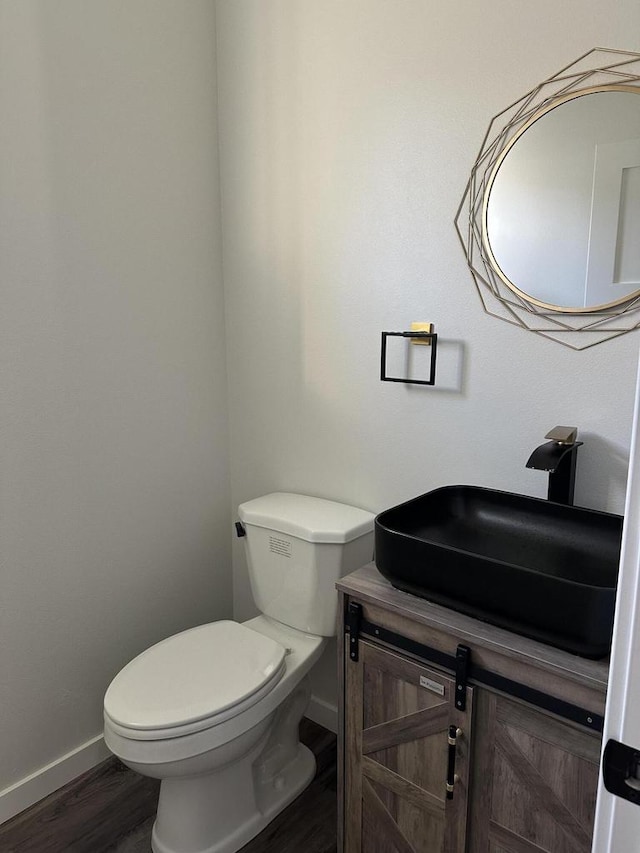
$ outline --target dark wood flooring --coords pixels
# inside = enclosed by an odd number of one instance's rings
[[[157,781],[139,776],[115,759],[110,759],[0,826],[0,852],[5,853],[142,853],[149,853],[152,823],[154,819],[159,785]],[[315,753],[318,766],[316,776],[310,786],[261,833],[241,850],[245,853],[336,853],[336,735],[304,718],[300,728],[300,739]]]

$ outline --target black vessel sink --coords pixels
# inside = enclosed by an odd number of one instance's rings
[[[377,568],[395,587],[516,632],[592,659],[606,656],[610,649],[622,528],[622,516],[553,503],[545,500],[472,486],[443,487],[381,513],[375,520],[375,556]]]

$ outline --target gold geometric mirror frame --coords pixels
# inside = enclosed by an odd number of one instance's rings
[[[636,293],[617,305],[576,313],[539,304],[506,283],[489,247],[483,230],[489,189],[497,166],[516,137],[540,115],[547,113],[554,105],[596,89],[600,91],[623,89],[640,93],[640,53],[595,47],[561,70],[495,116],[490,123],[455,218],[455,225],[477,290],[486,313],[555,341],[575,350],[582,350],[631,331],[640,327],[640,294]]]

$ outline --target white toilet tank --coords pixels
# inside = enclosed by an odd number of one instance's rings
[[[302,631],[321,636],[331,636],[336,634],[337,601],[336,580],[372,560],[374,536],[373,531],[374,515],[362,509],[323,499],[291,493],[273,493],[241,504],[238,513],[246,534],[244,540],[254,601],[262,613],[280,622]]]

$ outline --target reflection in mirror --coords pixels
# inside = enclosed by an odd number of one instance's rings
[[[640,290],[640,100],[637,88],[617,86],[574,93],[537,112],[511,141],[497,161],[488,185],[484,208],[483,233],[487,251],[503,281],[517,293],[543,307],[570,312],[593,311],[623,302]]]

